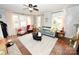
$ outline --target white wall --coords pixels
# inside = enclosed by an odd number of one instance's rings
[[[63,11],[65,11],[65,15],[64,26],[65,33],[65,37],[69,37],[70,38],[74,36],[75,34],[76,36],[76,26],[75,28],[74,24],[79,24],[79,6],[75,6],[75,7],[68,8]]]
[[[41,27],[43,23],[43,21],[44,19],[42,14],[40,15],[33,15],[33,23],[32,21],[33,25],[36,25],[36,27]],[[40,20],[37,18],[40,16]],[[40,24],[40,26],[37,25]]]
[[[7,21],[7,25],[8,33],[9,36],[14,35],[16,35],[16,32],[14,28],[12,16],[14,14],[11,12],[6,11],[5,13]]]
[[[46,26],[51,27],[52,21],[52,12],[46,12],[45,14],[44,12],[44,17],[42,21],[42,26]]]
[[[4,21],[2,22],[7,23],[7,21],[5,17],[5,10],[1,9],[0,10],[0,15],[2,16],[2,20],[1,18],[0,21]]]

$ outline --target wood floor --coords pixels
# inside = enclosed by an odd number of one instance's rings
[[[76,55],[76,49],[74,49],[68,46],[66,42],[67,41],[65,41],[61,39],[57,41],[54,47],[50,53],[50,55]],[[7,38],[8,40],[11,39],[15,41],[18,48],[22,54],[23,55],[33,55],[29,52],[31,51],[27,51],[29,50],[18,40],[17,36],[12,36]]]
[[[31,53],[27,50],[29,49],[25,48],[23,44],[17,39],[16,42],[17,47],[18,47],[22,54],[23,55],[31,55]]]
[[[17,38],[17,36],[11,36],[7,38],[8,40],[11,39],[16,42],[16,44],[18,48],[22,54],[23,55],[32,55],[28,50],[25,46],[24,48],[24,46]]]

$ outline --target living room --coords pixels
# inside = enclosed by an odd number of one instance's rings
[[[0,34],[1,42],[3,42],[4,46],[8,46],[4,48],[6,49],[3,49],[0,51],[4,51],[0,53],[4,55],[6,55],[4,54],[11,55],[77,55],[79,52],[78,47],[79,41],[78,43],[79,35],[78,37],[79,33],[79,21],[78,17],[79,13],[79,4],[37,4],[39,5],[33,4],[0,4],[0,25],[1,23],[0,28],[1,32]],[[1,44],[1,48],[3,47]],[[1,25],[4,24],[6,25]]]

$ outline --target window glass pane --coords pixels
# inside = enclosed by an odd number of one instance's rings
[[[63,22],[64,18],[63,20],[64,16],[64,13],[62,12],[57,12],[59,13],[54,13],[52,17],[53,17],[52,20],[52,29],[61,30],[62,29],[64,25],[63,26]]]
[[[31,23],[32,17],[30,16],[25,17],[27,18],[27,25],[31,25]]]
[[[17,28],[21,27],[20,26],[19,24],[18,15],[16,14],[14,14],[12,18],[13,18],[14,27]]]
[[[25,17],[24,15],[19,15],[19,17],[18,15],[21,27],[25,27],[26,26],[26,22]]]

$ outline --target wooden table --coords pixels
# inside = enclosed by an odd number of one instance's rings
[[[51,52],[50,55],[76,55],[77,54],[76,50],[77,52],[78,43],[76,43],[76,46],[74,48],[69,46],[68,41],[69,43],[69,39],[63,38],[65,39],[58,39],[57,43],[56,43],[54,48]]]

